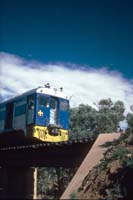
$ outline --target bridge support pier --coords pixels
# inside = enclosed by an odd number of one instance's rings
[[[9,167],[7,168],[0,168],[0,198],[8,199],[12,198],[13,199],[37,199],[37,168],[29,167]]]

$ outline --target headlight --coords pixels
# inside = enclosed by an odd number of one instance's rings
[[[51,133],[54,135],[58,135],[58,131],[59,133],[58,128],[52,128]]]

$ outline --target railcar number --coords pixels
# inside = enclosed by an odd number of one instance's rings
[[[40,129],[39,128],[38,133],[40,139],[45,139],[46,138],[45,131]]]
[[[46,138],[46,134],[45,130],[37,128],[34,129],[37,134],[39,139],[41,139],[45,140]]]

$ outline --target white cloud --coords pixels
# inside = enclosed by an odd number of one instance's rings
[[[27,61],[17,56],[5,53],[0,53],[1,66],[0,71],[1,79],[0,88],[1,98],[4,99],[8,97],[19,94],[33,88],[43,85],[48,82],[54,87],[58,88],[62,86],[64,89],[64,91],[69,97],[72,96],[71,101],[71,106],[76,106],[81,103],[88,104],[94,107],[93,103],[98,101],[103,98],[111,98],[113,101],[122,100],[125,104],[128,111],[131,104],[133,104],[133,80],[128,80],[122,77],[122,75],[118,72],[110,71],[105,68],[97,69],[81,66],[71,65],[63,64],[43,64],[38,62],[32,61]]]

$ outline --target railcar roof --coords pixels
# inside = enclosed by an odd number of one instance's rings
[[[55,88],[51,88],[50,86],[50,88],[44,87],[37,87],[37,88],[27,91],[19,95],[17,95],[11,98],[4,101],[0,102],[0,104],[9,102],[23,97],[33,94],[37,93],[50,95],[51,96],[62,98],[64,99],[68,99],[68,97],[61,91]]]

